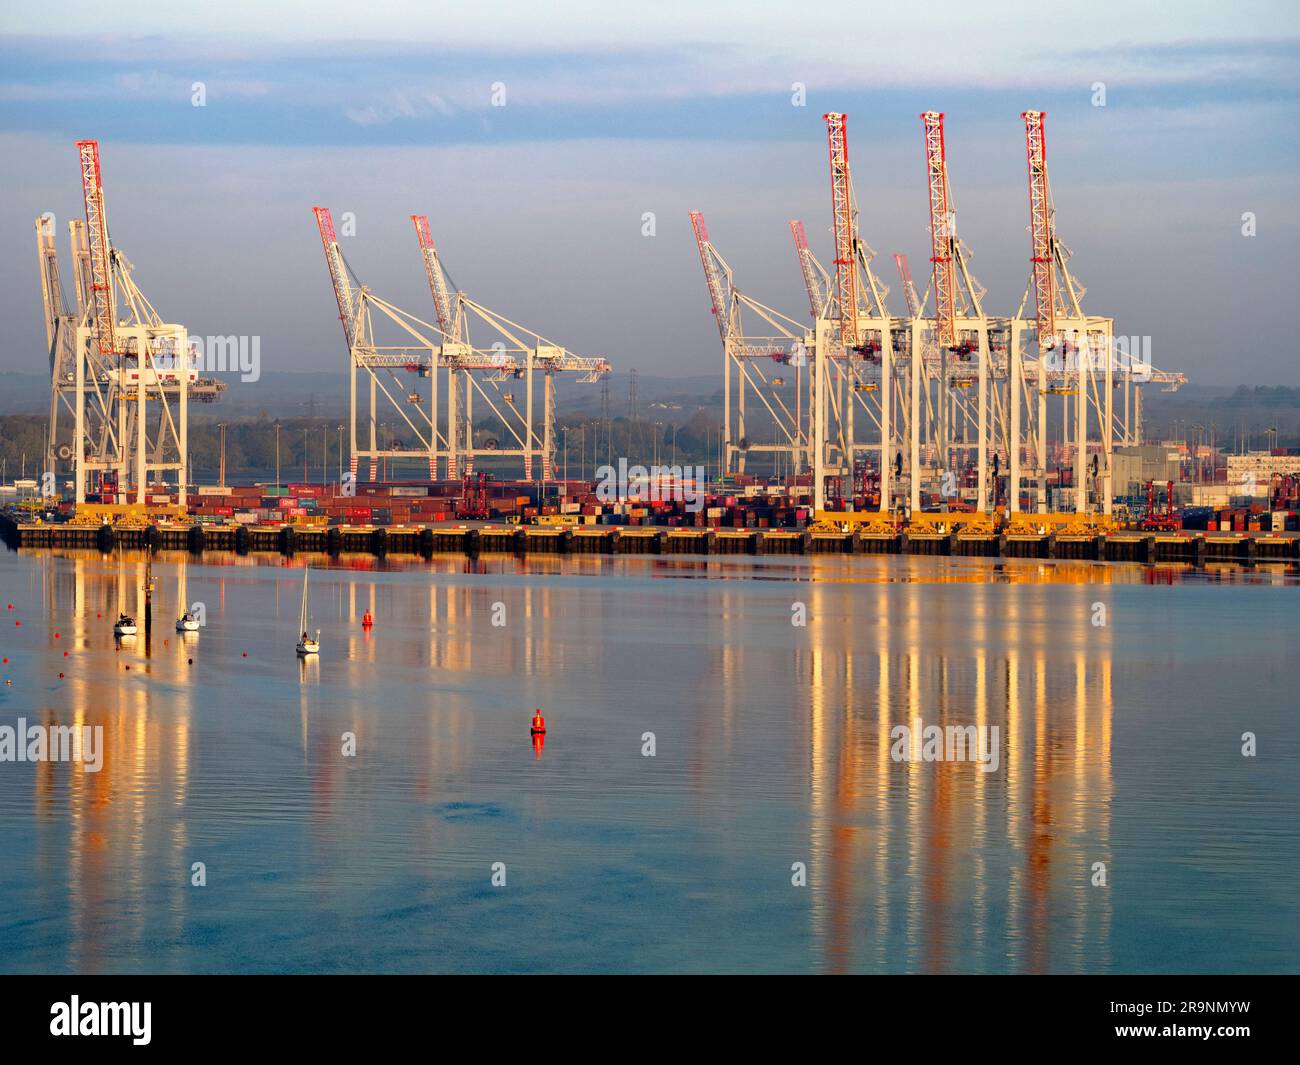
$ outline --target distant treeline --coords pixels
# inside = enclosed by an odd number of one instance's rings
[[[679,423],[612,417],[607,426],[603,419],[568,415],[557,418],[555,430],[556,448],[561,474],[567,447],[569,474],[576,478],[584,467],[590,477],[596,465],[626,457],[631,462],[668,464],[676,454],[676,462],[715,466],[720,428],[702,411]],[[339,419],[258,417],[224,422],[227,478],[233,481],[253,475],[269,477],[277,467],[277,438],[281,480],[292,483],[303,479],[316,482],[338,478],[341,438],[343,467],[348,466],[348,434]],[[6,481],[22,476],[37,477],[41,471],[47,419],[39,415],[0,415],[0,457]],[[191,419],[189,434],[191,467],[197,480],[212,481],[219,467],[222,422]],[[515,442],[494,416],[475,420],[476,446],[515,447]],[[417,440],[407,425],[382,424],[378,434],[380,446],[412,450]]]
[[[717,397],[691,412],[684,396],[679,408],[646,403],[639,418],[629,419],[627,401],[610,403],[623,411],[606,422],[591,410],[563,412],[556,420],[556,447],[562,474],[566,449],[570,476],[593,475],[594,467],[626,457],[632,464],[671,463],[675,453],[677,464],[705,464],[711,473],[717,470],[721,411]],[[1144,399],[1146,439],[1214,438],[1223,449],[1300,446],[1300,388],[1243,385],[1230,394],[1206,397],[1189,391],[1170,395],[1149,388]],[[288,483],[302,479],[305,458],[309,480],[336,479],[339,471],[340,418],[308,415],[275,419],[265,411],[253,416],[225,417],[227,477],[232,480],[273,477],[277,459],[277,424],[281,478]],[[39,475],[47,420],[42,414],[0,415],[0,463],[6,480]],[[213,481],[218,469],[221,419],[207,408],[190,416],[190,456],[195,479]],[[510,447],[515,442],[495,417],[486,412],[475,423],[476,445]],[[417,441],[406,423],[390,415],[380,424],[379,443],[412,451]],[[772,424],[758,404],[751,404],[749,428],[752,443],[770,443],[773,438]],[[771,459],[753,454],[748,468],[757,473],[772,472]],[[344,466],[348,452],[346,428],[342,435]],[[488,471],[499,465],[489,460],[482,464]]]

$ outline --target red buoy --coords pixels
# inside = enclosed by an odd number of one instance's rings
[[[530,733],[535,736],[546,734],[546,730],[545,721],[539,709],[537,709],[533,718]]]
[[[368,609],[367,609],[363,616],[362,622],[363,628],[369,629],[374,625],[373,619]]]

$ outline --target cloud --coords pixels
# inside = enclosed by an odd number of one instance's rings
[[[423,119],[431,117],[449,117],[457,112],[442,95],[430,92],[398,92],[389,93],[382,101],[361,108],[351,107],[345,109],[344,113],[349,120],[358,125],[367,126],[389,123],[403,119]]]

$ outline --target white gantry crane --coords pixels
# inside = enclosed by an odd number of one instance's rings
[[[466,473],[472,472],[475,455],[514,456],[522,459],[525,480],[532,480],[534,459],[540,457],[542,480],[554,477],[556,447],[555,430],[556,404],[555,375],[574,372],[583,383],[594,383],[611,371],[605,358],[580,356],[476,302],[463,291],[450,286],[433,240],[427,216],[411,215],[442,336],[442,358],[448,372],[449,477],[456,478],[458,458],[463,455]],[[504,438],[483,449],[475,445],[473,426],[473,405],[476,394],[504,426]],[[491,330],[496,339],[476,345],[470,337],[471,320]],[[542,378],[542,414],[540,437],[535,424],[535,375]],[[523,379],[524,402],[501,386]]]
[[[689,216],[704,272],[713,316],[722,342],[724,361],[724,403],[722,473],[745,473],[746,459],[751,453],[786,457],[791,471],[802,472],[809,460],[809,440],[805,431],[802,410],[803,374],[813,337],[796,320],[742,293],[736,285],[731,267],[713,245],[702,212],[692,211]],[[773,434],[770,441],[755,440],[751,428],[748,400],[751,393],[768,415],[760,431]],[[788,387],[781,369],[787,367],[795,371],[794,400],[788,403],[782,392]],[[755,326],[764,333],[746,333],[747,317],[756,316]]]
[[[83,504],[91,494],[102,502],[146,504],[151,487],[175,492],[181,506],[186,500],[188,465],[188,408],[190,401],[212,402],[225,387],[223,382],[200,377],[186,327],[164,322],[133,280],[131,263],[110,241],[98,141],[77,141],[86,219],[70,222],[76,311],[70,310],[59,272],[52,215],[43,215],[35,221],[51,379],[51,395],[45,471],[58,481],[71,472],[76,503]]]
[[[1007,320],[987,317],[983,305],[984,290],[970,271],[970,252],[958,235],[956,209],[950,185],[943,112],[929,111],[920,114],[924,134],[929,211],[934,315],[931,325],[937,362],[928,376],[936,384],[937,425],[931,425],[939,471],[955,473],[971,465],[970,454],[973,450],[976,479],[975,509],[983,513],[990,509],[990,456],[1001,453],[996,415],[1001,409],[998,382],[1005,367],[994,364],[997,353],[1005,364]],[[919,478],[912,479],[912,508],[919,507]],[[929,384],[923,384],[928,405]]]
[[[1016,443],[1009,456],[1008,508],[1012,513],[1021,509],[1021,491],[1026,472],[1035,483],[1034,509],[1040,513],[1066,508],[1051,506],[1047,496],[1048,396],[1061,398],[1060,461],[1072,460],[1072,509],[1077,515],[1097,510],[1108,516],[1112,510],[1112,461],[1114,442],[1113,394],[1118,366],[1111,318],[1085,314],[1081,304],[1085,291],[1069,270],[1070,252],[1057,235],[1045,147],[1043,111],[1022,112],[1025,127],[1030,215],[1031,274],[1026,296],[1012,323],[1010,374],[1010,436]],[[1028,293],[1033,292],[1034,320],[1028,323],[1021,317]],[[1036,342],[1032,359],[1025,348],[1028,333],[1032,331]],[[1099,444],[1090,448],[1091,425]]]
[[[370,480],[376,479],[380,459],[426,461],[430,479],[437,479],[442,462],[451,480],[472,472],[475,456],[519,456],[526,481],[539,471],[543,480],[552,479],[555,462],[555,373],[572,372],[591,383],[610,372],[606,359],[578,356],[479,304],[449,285],[425,216],[411,215],[434,304],[436,325],[395,306],[357,282],[344,259],[328,208],[314,207],[315,215],[349,353],[351,470],[355,478],[361,458],[368,460]],[[504,426],[503,439],[474,443],[473,403],[476,393]],[[380,397],[398,427],[405,424],[415,441],[408,447],[396,439],[381,440]],[[471,343],[469,325],[471,317],[489,326],[498,338],[486,345]],[[393,327],[402,343],[380,344],[374,326],[382,319]],[[368,414],[358,411],[357,384],[363,375],[369,390]],[[428,397],[402,380],[401,373],[429,382]],[[542,374],[542,415],[536,416],[535,375]],[[446,372],[447,394],[445,408],[439,394],[439,371]],[[501,385],[521,381],[522,401]]]

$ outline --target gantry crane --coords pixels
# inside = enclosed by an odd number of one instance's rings
[[[70,312],[59,273],[52,216],[44,215],[35,221],[51,378],[50,415],[45,468],[57,481],[65,468],[73,474],[74,501],[84,505],[88,494],[96,494],[101,502],[146,504],[151,483],[176,491],[179,504],[185,504],[188,472],[188,406],[191,401],[211,402],[226,388],[222,381],[200,377],[186,328],[164,322],[133,280],[133,265],[110,240],[98,141],[76,141],[86,218],[70,222],[77,311]]]
[[[898,335],[912,328],[908,322],[892,318],[887,307],[888,289],[873,270],[874,252],[858,232],[858,210],[849,163],[846,114],[833,112],[825,114],[831,190],[835,278],[834,320],[819,321],[820,349],[826,352],[821,371],[814,375],[814,421],[818,427],[814,437],[814,495],[816,509],[824,507],[824,476],[835,471],[826,448],[835,396],[831,384],[831,366],[837,358],[843,360],[842,380],[848,388],[837,419],[842,427],[842,449],[847,473],[852,471],[861,452],[877,454],[880,486],[880,511],[887,514],[892,508],[893,453],[898,444],[894,406],[900,399],[896,347]],[[856,408],[863,408],[874,431],[874,440],[858,441],[855,426]]]
[[[1069,426],[1073,404],[1073,435],[1063,450],[1073,454],[1073,509],[1078,515],[1090,511],[1090,497],[1096,496],[1099,509],[1108,516],[1112,510],[1113,396],[1116,368],[1112,318],[1086,315],[1082,308],[1083,290],[1069,270],[1070,252],[1057,236],[1045,147],[1044,111],[1026,111],[1021,114],[1025,128],[1030,213],[1031,275],[1025,298],[1011,324],[1010,403],[1010,438],[1016,442],[1009,456],[1008,506],[1012,512],[1019,510],[1023,463],[1021,440],[1022,409],[1032,473],[1037,483],[1037,510],[1046,512],[1047,404],[1049,395],[1060,396],[1063,431]],[[1090,411],[1100,440],[1090,492],[1089,441]],[[1022,345],[1029,327],[1035,332],[1036,354],[1030,361]],[[1032,290],[1035,314],[1032,326],[1021,318],[1025,301]],[[1029,403],[1029,388],[1037,386],[1036,404]]]
[[[445,459],[450,479],[473,471],[473,456],[487,454],[522,457],[524,479],[532,479],[537,459],[543,480],[551,478],[554,465],[554,373],[575,372],[588,382],[610,373],[606,359],[580,357],[480,305],[449,286],[424,216],[412,216],[435,307],[436,325],[403,310],[359,283],[344,259],[328,208],[313,207],[349,353],[351,470],[355,479],[360,459],[369,459],[370,479],[376,479],[379,459],[399,460],[420,457],[436,480],[439,460]],[[514,447],[476,449],[473,444],[472,399],[475,392],[482,396],[514,442]],[[416,438],[412,449],[394,439],[380,442],[379,397]],[[489,324],[501,338],[485,348],[469,343],[469,315]],[[369,407],[363,445],[357,405],[357,380],[363,373],[369,385]],[[401,336],[401,344],[379,344],[375,330],[376,320],[387,320]],[[449,388],[447,420],[443,423],[437,371],[446,369]],[[499,387],[501,382],[522,379],[526,398],[522,405]],[[544,379],[542,416],[534,419],[534,374],[540,372]],[[429,398],[403,384],[399,372],[429,381]]]
[[[974,279],[969,266],[970,253],[957,233],[955,204],[950,186],[943,112],[927,111],[920,115],[924,135],[931,242],[932,284],[934,299],[934,335],[939,363],[937,368],[938,454],[943,470],[954,470],[966,464],[955,457],[970,451],[970,443],[958,444],[954,439],[953,422],[960,419],[963,429],[973,429],[975,437],[976,509],[982,512],[989,509],[989,452],[998,453],[993,409],[1000,395],[995,384],[994,347],[1006,348],[1007,322],[991,320],[983,309],[984,288]],[[976,388],[973,417],[968,396],[972,385]],[[913,506],[917,505],[918,484],[914,482]]]
[[[522,459],[525,479],[532,480],[534,458],[540,455],[542,481],[553,480],[555,467],[556,374],[575,373],[583,383],[594,383],[611,371],[606,359],[577,355],[480,304],[449,283],[434,243],[427,216],[411,215],[443,339],[441,356],[448,371],[449,478],[457,477],[457,457],[464,456],[464,472],[472,474],[476,455],[517,456]],[[487,405],[503,424],[506,447],[476,448],[472,420],[475,394]],[[475,346],[470,337],[471,319],[492,330],[496,337],[488,346]],[[535,374],[542,375],[542,419],[540,438],[534,424]],[[522,378],[524,394],[522,405],[502,384]]]
[[[796,394],[793,407],[781,396],[783,378],[766,374],[764,365],[790,366],[800,372],[807,363],[812,336],[794,319],[744,294],[736,287],[733,271],[711,241],[703,214],[693,210],[689,216],[703,268],[713,314],[723,346],[724,372],[723,473],[744,473],[747,454],[786,455],[796,473],[806,467],[809,446],[802,420],[800,395]],[[751,436],[747,399],[751,391],[766,411],[774,428],[772,443],[754,441]],[[764,335],[746,332],[746,311],[760,319],[771,332]]]
[[[999,503],[999,474],[1008,470],[1007,510],[1020,511],[1026,470],[1036,482],[1036,510],[1047,511],[1047,395],[1062,396],[1062,427],[1070,425],[1069,401],[1074,400],[1073,441],[1061,440],[1063,454],[1073,452],[1076,513],[1110,512],[1113,442],[1136,443],[1141,440],[1141,388],[1154,382],[1173,392],[1187,380],[1183,374],[1156,370],[1147,359],[1116,357],[1112,320],[1082,312],[1083,289],[1068,271],[1069,253],[1055,231],[1040,112],[1025,112],[1031,207],[1031,281],[1014,317],[988,316],[983,291],[970,269],[970,252],[956,232],[942,112],[921,114],[925,140],[932,268],[927,294],[919,299],[904,255],[895,256],[908,313],[902,320],[889,316],[886,290],[871,268],[874,253],[861,238],[848,155],[847,120],[841,112],[825,114],[832,196],[833,273],[816,262],[802,222],[789,223],[814,326],[801,342],[791,320],[738,292],[728,263],[715,251],[698,211],[691,218],[724,351],[726,467],[743,469],[743,453],[751,448],[746,432],[745,389],[764,357],[787,363],[796,354],[813,360],[808,387],[808,430],[803,429],[801,401],[788,422],[786,445],[811,457],[816,509],[824,509],[827,480],[855,469],[859,452],[879,452],[881,511],[893,510],[893,478],[907,476],[911,511],[920,509],[923,475],[932,459],[946,472],[965,474],[970,461],[955,456],[975,451],[973,502],[986,515]],[[855,441],[853,415],[859,404],[872,416],[880,443]],[[753,310],[776,330],[776,336],[748,335],[740,312]],[[1118,438],[1112,390],[1123,384],[1124,412]],[[733,425],[733,371],[738,380],[739,446]],[[1027,322],[1022,315],[1030,290],[1035,294],[1035,317]],[[1029,334],[1041,338],[1033,354],[1025,350]],[[923,316],[933,290],[934,315]],[[1097,432],[1089,434],[1089,413]]]

